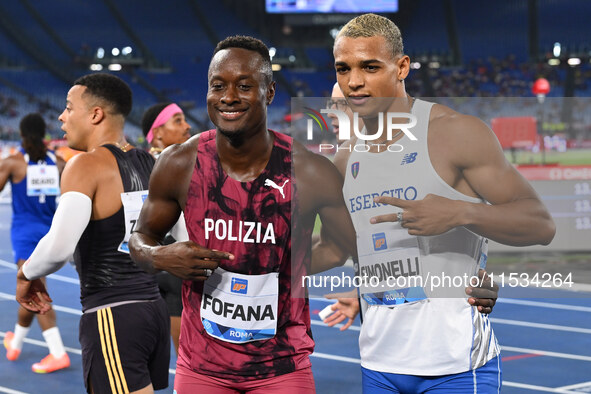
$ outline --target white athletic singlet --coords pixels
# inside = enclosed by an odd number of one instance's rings
[[[435,194],[451,199],[482,203],[481,200],[464,195],[451,187],[437,174],[430,161],[427,144],[428,124],[432,103],[416,100],[412,110],[418,122],[410,131],[418,138],[413,142],[406,136],[397,142],[405,148],[399,153],[385,151],[381,153],[352,152],[348,160],[343,191],[356,231],[361,273],[381,278],[421,276],[424,286],[408,286],[384,293],[365,291],[365,299],[369,301],[365,313],[359,341],[362,367],[388,373],[435,376],[462,372],[477,368],[499,354],[500,349],[487,316],[480,313],[468,304],[464,284],[457,279],[476,275],[484,239],[463,227],[455,228],[439,236],[420,237],[412,236],[396,222],[370,224],[370,218],[382,214],[396,212],[398,208],[374,203],[372,198],[384,195],[409,200],[423,199],[427,194]],[[451,286],[427,286],[436,278],[450,277]]]

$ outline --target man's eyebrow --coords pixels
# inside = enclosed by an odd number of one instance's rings
[[[364,60],[360,62],[363,65],[368,65],[372,63],[381,63],[383,62],[377,59],[367,59],[369,60]]]
[[[359,62],[362,66],[365,66],[374,63],[384,63],[380,60],[378,59],[366,59],[368,60],[363,60]],[[341,61],[337,61],[336,63],[335,61],[335,66],[347,66],[348,64],[347,62]]]
[[[239,75],[234,79],[238,80],[251,79],[255,78],[254,75],[255,74],[243,74]],[[209,78],[210,80],[214,80],[219,79],[217,80],[222,80],[225,79],[221,77],[220,74],[212,74]]]

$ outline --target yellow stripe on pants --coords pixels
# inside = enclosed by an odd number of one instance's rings
[[[103,329],[103,314],[104,310],[98,310],[97,315],[98,327],[101,344],[101,348],[103,355],[111,389],[112,393],[119,393],[119,391],[116,391],[115,384],[113,376],[111,372],[110,364],[107,353],[107,345],[104,334]],[[92,382],[93,384],[97,384],[99,382]]]
[[[110,325],[110,329],[113,349],[113,353],[115,354],[115,360],[119,373],[119,375],[124,393],[129,393],[129,389],[128,389],[122,366],[119,353],[115,330],[113,321],[113,317],[110,306],[107,310],[108,320]]]

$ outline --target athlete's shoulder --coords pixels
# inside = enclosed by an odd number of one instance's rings
[[[293,159],[294,165],[301,167],[315,166],[322,162],[326,158],[318,154],[314,153],[301,143],[299,141],[293,140],[292,143],[292,149]]]
[[[0,161],[0,166],[7,169],[12,169],[19,166],[26,166],[27,164],[24,159],[24,155],[19,151],[18,151],[14,153],[1,160]]]
[[[169,174],[192,170],[193,166],[187,163],[194,163],[197,155],[197,150],[202,133],[194,136],[182,144],[175,144],[168,147],[163,151],[156,162],[154,169],[154,171],[160,173],[165,172]]]
[[[104,166],[107,160],[108,156],[106,155],[107,149],[101,149],[99,150],[95,149],[88,152],[82,152],[72,157],[66,164],[66,169],[70,170],[73,169],[83,168],[88,169]]]
[[[316,153],[312,152],[299,142],[294,140],[293,143],[293,162],[295,169],[298,182],[305,182],[316,186],[321,187],[323,180],[329,179],[340,178],[340,175],[333,163],[326,157]]]
[[[461,140],[468,137],[481,137],[486,134],[490,134],[490,128],[480,119],[474,116],[460,113],[447,106],[439,104],[434,104],[431,111],[430,117],[429,132],[436,133],[444,138],[452,138]]]
[[[286,147],[290,147],[293,143],[294,140],[290,135],[270,129],[267,130],[272,133],[275,137],[275,143]]]

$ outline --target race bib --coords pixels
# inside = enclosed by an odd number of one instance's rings
[[[36,165],[31,165],[27,166],[27,196],[57,196],[60,194],[59,181],[59,174],[57,166],[52,164],[40,164]]]
[[[218,267],[204,283],[200,312],[202,323],[207,333],[211,336],[226,342],[239,343],[270,339],[276,335],[278,306],[278,280],[279,274],[275,272],[261,275],[245,275],[226,271]]]
[[[132,233],[134,230],[143,204],[148,195],[147,189],[142,191],[131,192],[125,193],[121,193],[121,198],[124,210],[125,222],[125,235],[123,240],[118,249],[119,252],[129,253],[128,243]]]
[[[367,236],[358,237],[360,290],[361,296],[369,305],[390,306],[419,301],[427,298],[423,280],[425,275],[421,259],[417,237],[409,235],[407,230],[396,224],[394,228],[389,228],[385,231],[371,234],[371,238]]]

